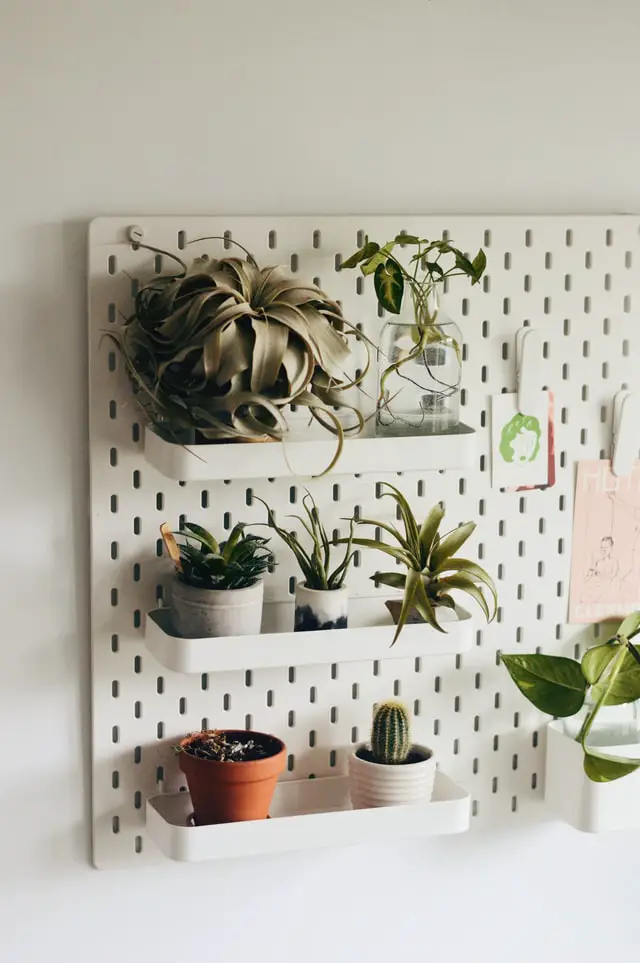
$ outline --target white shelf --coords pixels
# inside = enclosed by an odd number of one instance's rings
[[[145,628],[145,645],[159,663],[172,671],[187,674],[273,667],[338,663],[459,653],[470,650],[473,643],[473,619],[462,607],[457,609],[457,622],[450,610],[443,609],[439,616],[448,631],[444,634],[423,623],[405,626],[396,644],[391,647],[395,627],[381,597],[349,600],[349,627],[345,629],[293,632],[293,602],[265,604],[263,619],[263,633],[257,636],[237,636],[225,638],[184,638],[173,635],[170,608],[160,608],[147,613]]]
[[[165,856],[175,860],[193,862],[225,858],[397,839],[403,837],[460,833],[468,829],[470,820],[470,796],[443,773],[437,772],[433,799],[423,804],[362,810],[351,810],[348,777],[338,777],[278,783],[271,809],[271,819],[197,827],[188,825],[192,807],[189,794],[184,792],[152,796],[146,801],[147,833]]]
[[[593,833],[640,828],[640,770],[610,783],[595,783],[586,776],[583,769],[583,749],[572,736],[565,733],[563,723],[560,719],[549,724],[547,728],[547,740],[545,790],[545,802],[557,817],[583,832]],[[640,744],[610,746],[598,745],[599,750],[612,755],[623,755],[633,758],[640,757]]]
[[[292,434],[286,442],[206,444],[186,446],[168,443],[147,427],[145,431],[145,460],[165,476],[180,481],[195,481],[311,476],[321,474],[331,462],[336,448],[335,438],[325,432],[317,439],[308,440],[312,430],[305,430],[303,435]],[[474,463],[476,433],[469,427],[460,423],[453,431],[436,435],[421,435],[393,438],[362,437],[345,440],[343,452],[333,472],[337,474],[358,474],[410,470],[436,470],[471,467]]]

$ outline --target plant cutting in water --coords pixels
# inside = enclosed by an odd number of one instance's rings
[[[219,543],[206,529],[199,525],[185,521],[181,532],[173,533],[166,522],[161,525],[160,530],[169,555],[174,564],[178,578],[186,584],[196,588],[215,589],[243,589],[254,585],[275,563],[273,554],[267,546],[269,539],[252,534],[246,534],[244,523],[237,523],[226,540]],[[176,534],[186,540],[180,544],[176,540]]]
[[[380,349],[385,358],[386,366],[380,375],[378,405],[379,422],[383,415],[389,424],[398,417],[401,403],[392,403],[410,384],[425,391],[419,402],[423,421],[428,411],[434,415],[446,409],[447,400],[459,391],[461,352],[457,328],[442,318],[435,293],[450,278],[458,276],[469,277],[473,286],[480,281],[486,266],[486,256],[481,248],[472,260],[447,240],[432,241],[409,234],[401,233],[382,246],[366,238],[363,246],[341,264],[342,269],[359,267],[365,276],[373,274],[376,296],[382,308],[394,315],[399,315],[407,288],[412,301],[413,321],[405,342],[398,333],[390,345],[383,344]],[[421,364],[428,373],[428,386],[420,383],[418,374],[407,367],[412,362]],[[415,249],[406,266],[394,251],[399,247]],[[447,346],[455,353],[451,371],[446,376],[440,371],[446,364]],[[454,337],[451,332],[452,326],[456,333]]]
[[[308,490],[301,501],[307,518],[297,515],[288,515],[299,521],[311,540],[311,549],[307,549],[302,545],[295,531],[285,529],[277,524],[274,512],[265,501],[254,495],[267,509],[267,524],[284,542],[296,558],[304,579],[304,583],[307,588],[319,591],[329,591],[343,588],[346,576],[355,554],[352,548],[355,519],[349,519],[350,533],[348,539],[338,540],[347,546],[342,560],[332,569],[331,548],[339,543],[330,541],[312,494]]]
[[[327,471],[334,465],[341,451],[345,431],[360,431],[364,421],[359,411],[344,402],[344,392],[360,383],[367,370],[352,378],[344,372],[350,356],[348,337],[357,333],[342,314],[340,307],[316,286],[293,277],[282,267],[259,268],[253,256],[240,245],[247,259],[198,257],[190,269],[178,256],[161,252],[180,263],[180,272],[156,277],[137,292],[134,311],[119,331],[110,335],[121,351],[138,400],[158,434],[171,442],[282,440],[289,430],[282,411],[291,404],[308,408],[311,416],[337,437],[337,450]],[[345,429],[334,408],[351,411],[356,423]]]
[[[403,590],[404,595],[392,644],[394,644],[414,609],[422,620],[441,632],[446,631],[438,622],[437,607],[455,608],[455,602],[450,593],[457,590],[466,593],[475,599],[489,622],[496,614],[497,596],[493,581],[483,568],[471,560],[454,556],[476,528],[475,522],[468,522],[441,536],[439,530],[445,511],[439,504],[433,507],[421,525],[417,521],[404,495],[394,486],[387,482],[382,482],[387,490],[382,493],[395,501],[403,523],[404,533],[390,523],[369,519],[357,519],[356,525],[372,525],[390,535],[396,544],[390,544],[381,540],[356,537],[352,538],[352,544],[382,551],[406,568],[406,573],[396,572],[378,573],[371,577],[377,583]],[[486,588],[491,593],[492,603],[491,609],[483,593]]]
[[[584,754],[584,772],[593,782],[609,782],[630,774],[640,767],[640,759],[609,756],[586,744],[589,734],[602,707],[628,704],[640,699],[640,653],[631,640],[640,633],[640,612],[634,612],[623,620],[614,636],[608,642],[588,649],[580,661],[558,656],[535,654],[526,655],[512,654],[500,656],[513,680],[525,697],[539,710],[556,717],[571,717],[580,711],[585,704],[589,707],[576,740],[581,744]]]

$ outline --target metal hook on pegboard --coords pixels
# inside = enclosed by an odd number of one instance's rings
[[[620,390],[614,397],[611,461],[613,474],[619,477],[628,475],[632,472],[640,444],[640,393],[624,390]]]
[[[540,338],[539,333],[536,329],[527,327],[519,329],[516,334],[516,379],[517,407],[520,414],[530,413],[535,408],[541,388],[540,359]]]

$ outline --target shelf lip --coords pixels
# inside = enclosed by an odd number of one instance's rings
[[[388,623],[377,625],[358,625],[344,629],[309,632],[269,632],[255,636],[239,636],[220,638],[189,639],[173,635],[169,608],[150,610],[145,619],[145,646],[160,664],[174,672],[185,674],[296,666],[424,657],[432,655],[459,654],[470,650],[473,644],[474,622],[470,613],[458,607],[458,621],[445,621],[447,633],[441,633],[424,623],[405,626],[396,644],[391,646],[394,630],[390,617]],[[379,599],[356,599],[352,602],[381,604]],[[292,604],[276,603],[265,610],[276,606],[292,610]]]
[[[148,798],[146,805],[147,833],[164,855],[173,860],[192,862],[379,841],[405,837],[453,834],[467,831],[470,821],[470,795],[442,772],[437,771],[432,801],[414,805],[355,810],[350,808],[348,789],[349,780],[346,776],[280,782],[277,788],[270,820],[192,827],[185,825],[191,806],[189,794],[185,792],[156,795]]]
[[[286,442],[260,443],[240,443],[185,446],[168,442],[158,436],[150,427],[145,427],[144,454],[146,461],[166,477],[182,481],[199,481],[312,476],[323,472],[335,454],[335,439],[303,440],[293,437]],[[444,470],[450,468],[468,468],[474,465],[476,446],[476,432],[462,422],[453,430],[442,434],[395,437],[364,437],[345,440],[342,454],[331,474],[358,474],[386,472],[409,470]]]

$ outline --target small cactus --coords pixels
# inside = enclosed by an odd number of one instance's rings
[[[408,712],[405,706],[401,703],[393,701],[388,701],[380,704],[375,708],[371,734],[371,744],[373,756],[376,762],[388,765],[396,765],[405,762],[410,750],[410,729]]]

